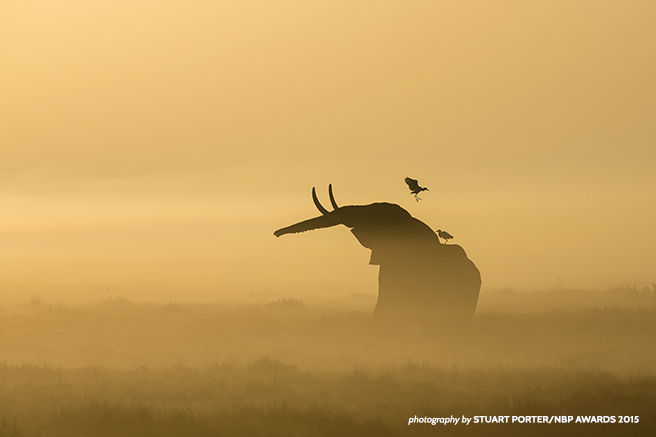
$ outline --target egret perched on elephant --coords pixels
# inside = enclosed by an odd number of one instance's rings
[[[362,246],[372,250],[369,265],[379,265],[379,293],[373,317],[374,322],[380,329],[395,332],[401,332],[419,326],[423,335],[445,334],[451,331],[458,331],[471,320],[476,308],[481,284],[481,277],[479,271],[460,246],[440,244],[437,234],[426,224],[413,217],[399,205],[388,203],[375,203],[367,205],[352,205],[339,207],[334,198],[331,185],[329,185],[329,197],[333,210],[329,211],[320,204],[313,187],[312,194],[313,200],[321,215],[275,231],[276,237],[292,233],[298,233],[342,224],[348,227]]]

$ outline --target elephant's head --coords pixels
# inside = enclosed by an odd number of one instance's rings
[[[312,189],[312,197],[315,205],[322,215],[295,224],[278,230],[273,233],[277,237],[291,233],[297,233],[340,225],[348,226],[354,235],[363,246],[372,250],[371,264],[378,265],[391,255],[413,248],[418,249],[425,246],[433,247],[440,242],[434,231],[424,223],[414,218],[404,209],[398,205],[387,203],[375,203],[367,205],[352,205],[339,207],[333,196],[332,185],[328,186],[329,197],[333,210],[329,211],[321,205],[317,197],[315,188]]]
[[[370,264],[379,265],[379,294],[374,316],[381,326],[407,326],[418,325],[430,332],[450,330],[471,319],[475,309],[481,284],[480,273],[459,245],[441,244],[435,232],[423,222],[412,217],[406,210],[395,204],[385,203],[339,207],[334,198],[331,185],[329,185],[329,197],[333,210],[329,211],[320,204],[313,187],[312,192],[313,200],[321,215],[275,231],[275,237],[339,225],[347,226],[363,246],[372,250]]]

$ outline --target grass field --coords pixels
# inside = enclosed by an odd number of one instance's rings
[[[34,296],[28,304],[0,309],[0,436],[77,436],[354,435],[648,435],[656,432],[656,309],[652,290],[626,290],[599,292],[564,290],[539,293],[500,292],[484,294],[470,329],[456,338],[383,338],[370,332],[370,309],[360,306],[306,305],[293,298],[264,304],[159,304],[137,303],[115,298],[98,304],[69,306],[51,305]],[[638,424],[408,424],[409,417],[417,417],[530,416],[639,416]]]

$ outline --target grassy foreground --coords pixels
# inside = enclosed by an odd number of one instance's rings
[[[352,436],[421,435],[654,435],[656,428],[656,312],[652,305],[580,308],[569,310],[552,305],[545,311],[498,311],[503,302],[481,307],[469,330],[456,338],[383,338],[369,332],[369,312],[363,310],[307,306],[293,299],[266,305],[210,304],[168,305],[138,304],[116,299],[93,306],[53,307],[40,302],[0,310],[0,436],[256,436],[337,435]],[[639,416],[639,424],[408,424],[409,417],[459,417],[463,416]]]
[[[528,370],[495,368],[459,370],[410,363],[385,369],[354,369],[341,372],[306,372],[275,360],[263,359],[244,366],[221,364],[192,368],[181,365],[169,367],[143,367],[123,370],[94,367],[59,369],[47,366],[0,366],[0,434],[21,436],[84,436],[251,435],[255,436],[318,435],[544,435],[561,434],[642,435],[655,430],[656,376],[622,377],[602,371],[577,371],[548,368]],[[640,424],[533,424],[407,425],[409,417],[435,417],[491,415],[640,415]]]

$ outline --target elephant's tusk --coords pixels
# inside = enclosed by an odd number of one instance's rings
[[[315,188],[313,186],[312,193],[313,200],[315,204],[315,205],[318,209],[323,215],[327,215],[331,213],[325,209],[320,203],[317,197]]]
[[[336,202],[334,198],[332,188],[332,184],[329,184],[329,196],[331,204],[332,204],[333,210],[334,211],[338,209],[339,209],[339,207]]]

